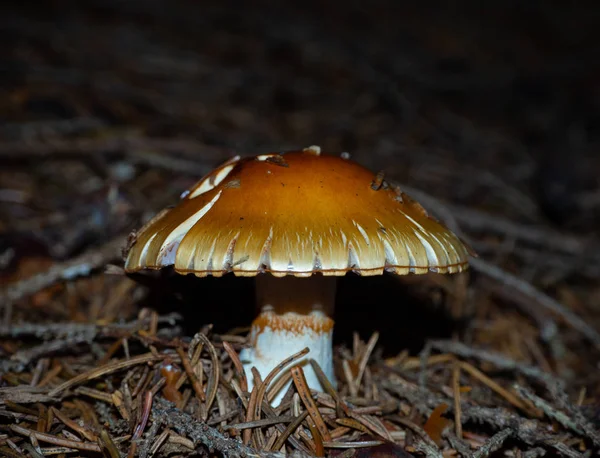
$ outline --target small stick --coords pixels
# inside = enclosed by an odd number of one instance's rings
[[[37,363],[31,379],[30,386],[34,387],[38,385],[42,377],[43,373],[47,370],[49,363],[49,358],[41,358]]]
[[[353,382],[354,386],[358,388],[361,384],[361,382],[371,354],[375,347],[379,337],[379,332],[374,332],[371,336],[365,347],[363,351],[358,365],[359,369],[356,377]]]
[[[338,417],[342,417],[344,415],[349,416],[347,405],[341,399],[338,392],[333,386],[318,363],[314,359],[310,359],[309,361],[319,381],[327,394],[328,394],[332,397],[336,404],[336,412]]]
[[[348,388],[352,397],[358,397],[358,387],[355,385],[353,376],[349,361],[347,359],[343,359],[342,366],[345,378],[348,385]]]
[[[325,456],[325,453],[323,444],[323,440],[319,431],[319,430],[312,420],[307,420],[307,422],[314,444],[315,456],[320,457]]]
[[[249,422],[239,423],[231,425],[226,425],[224,429],[234,429],[241,430],[250,428],[251,429],[253,428],[269,426],[281,423],[288,423],[293,421],[296,417],[286,416],[280,416],[278,417],[270,418],[266,418]]]
[[[194,372],[186,353],[181,346],[176,349],[176,350],[181,359],[182,364],[186,373],[199,400],[203,402],[206,401],[206,397],[203,391],[203,389],[199,381]]]
[[[34,436],[30,437],[30,444],[25,443],[21,446],[31,455],[31,458],[44,458],[44,457],[41,453],[41,448]]]
[[[600,350],[600,334],[584,320],[568,309],[562,304],[539,290],[529,283],[480,258],[471,258],[470,263],[473,268],[487,276],[496,280],[518,292],[532,300],[540,306],[560,316],[569,326],[578,331],[586,337]],[[518,301],[521,306],[524,310],[531,309],[531,303],[519,299],[518,296],[514,296],[514,300]]]
[[[97,452],[101,452],[101,448],[97,444],[88,442],[79,442],[72,440],[64,439],[56,436],[27,429],[17,425],[10,425],[9,428],[17,434],[24,435],[30,438],[33,437],[37,440],[48,443],[64,447],[81,450]]]
[[[10,439],[6,439],[6,442],[11,448],[1,447],[0,448],[0,452],[5,454],[7,456],[5,457],[14,458],[23,458],[24,454],[22,450],[15,451],[11,450],[11,449],[14,445],[15,448],[16,446]],[[67,450],[71,449],[65,448],[63,449]]]
[[[304,404],[324,441],[331,441],[331,436],[315,403],[311,396],[302,368],[300,366],[291,367],[292,378],[298,392]]]
[[[260,388],[257,393],[256,411],[255,415],[257,415],[261,407],[267,387],[276,376],[287,366],[294,361],[304,356],[309,352],[309,348],[307,347],[302,350],[296,353],[285,359],[281,362],[268,374]]]
[[[124,338],[117,340],[111,344],[111,345],[107,350],[103,357],[98,361],[97,365],[101,366],[109,362],[110,359],[118,350],[124,343]]]
[[[297,450],[309,454],[311,453],[308,447],[298,440],[294,435],[290,435],[287,440],[289,440],[291,446],[296,447]],[[266,400],[263,400],[262,409],[266,415],[270,418],[278,416],[276,412],[269,404]],[[286,429],[282,424],[278,424],[274,426],[282,435]],[[290,409],[290,403],[286,402],[285,405],[285,410]],[[291,393],[294,391],[293,384],[292,383],[288,392]],[[300,397],[294,392],[292,396]],[[292,432],[296,430],[298,426],[296,426]],[[293,414],[297,416],[299,414],[295,413]],[[308,415],[308,411],[303,411],[306,412]]]
[[[207,383],[207,395],[206,408],[207,416],[216,397],[219,382],[220,374],[220,365],[219,358],[213,345],[205,334],[199,333],[197,336],[208,350],[212,360],[213,369]]]
[[[277,380],[268,387],[266,394],[267,399],[271,402],[275,397],[283,388],[285,386],[291,381],[291,374],[288,372],[284,372],[281,376],[277,378]]]
[[[448,353],[445,353],[426,357],[424,363],[421,357],[416,357],[408,358],[399,366],[404,370],[409,370],[419,368],[423,366],[423,365],[428,366],[444,363],[454,360],[454,355]]]
[[[585,435],[584,431],[580,428],[578,426],[569,416],[553,407],[548,402],[536,395],[526,388],[515,384],[514,387],[521,397],[533,403],[534,406],[542,411],[550,418],[556,421],[565,427],[580,435]]]
[[[132,438],[129,451],[128,458],[133,458],[137,451],[138,444],[137,440],[140,439],[145,429],[150,415],[152,404],[153,398],[153,394],[151,390],[148,390],[145,394],[141,410],[141,417],[139,422],[134,431]]]
[[[59,419],[64,425],[72,429],[82,435],[86,439],[91,442],[96,442],[98,438],[96,434],[89,430],[81,426],[76,422],[67,417],[57,409],[55,407],[51,407],[50,409],[55,417]]]
[[[364,448],[369,447],[373,447],[381,445],[385,442],[381,441],[373,440],[368,440],[366,441],[355,441],[349,442],[335,441],[324,441],[322,445],[326,448],[341,449]]]
[[[122,369],[140,364],[157,361],[165,359],[169,355],[160,355],[156,356],[152,353],[148,353],[132,358],[115,362],[102,367],[92,369],[77,376],[63,383],[49,392],[49,396],[54,397],[73,386]]]
[[[221,433],[216,429],[197,421],[190,415],[173,407],[173,404],[156,397],[153,408],[153,415],[162,418],[164,422],[178,433],[193,439],[194,445],[201,443],[205,444],[222,453],[223,456],[235,458],[259,456],[258,452],[252,448],[241,443],[237,440],[226,436]],[[264,458],[275,458],[274,453],[263,453]]]
[[[381,437],[390,441],[393,440],[389,433],[383,425],[374,417],[367,415],[362,415],[351,411],[351,416],[371,431]]]
[[[48,371],[42,380],[38,383],[37,387],[40,388],[45,386],[53,380],[63,369],[62,365],[59,363],[54,367]]]
[[[248,402],[248,406],[245,419],[248,423],[248,421],[254,421],[257,416],[257,407],[256,409],[258,391],[263,382],[258,371],[254,366],[251,370],[254,378],[254,386],[250,394],[250,398]],[[248,445],[252,437],[252,430],[247,429],[243,433],[243,444]]]
[[[141,418],[139,423],[136,427],[133,436],[133,440],[140,439],[146,426],[148,421],[152,406],[153,400],[153,396],[151,391],[147,391],[144,397],[142,408],[142,413]]]
[[[149,451],[149,457],[150,457],[154,456],[170,435],[170,431],[167,427],[156,439],[152,445]]]
[[[462,414],[461,405],[460,382],[460,364],[455,361],[453,365],[452,378],[452,383],[454,398],[454,406],[455,426],[455,430],[456,436],[460,439],[462,439]]]
[[[495,451],[499,449],[505,441],[508,438],[513,435],[512,429],[506,428],[493,435],[487,442],[473,453],[472,458],[485,458]]]
[[[121,455],[114,442],[106,430],[102,428],[99,438],[102,443],[110,456],[110,458],[121,458]]]
[[[407,418],[400,417],[395,415],[394,421],[403,425],[409,428],[420,437],[423,441],[425,443],[431,448],[440,451],[437,445],[425,430]]]
[[[109,404],[113,404],[113,399],[111,394],[107,393],[94,389],[87,387],[83,386],[77,388],[74,392],[77,394],[88,396],[94,399],[102,401]]]
[[[281,449],[285,442],[294,432],[300,425],[309,414],[308,410],[306,410],[299,415],[299,416],[295,418],[281,434],[271,449],[273,451],[277,451]]]
[[[281,361],[277,366],[275,366],[267,376],[260,384],[255,386],[252,392],[250,400],[248,414],[245,421],[250,421],[259,418],[261,406],[268,386],[270,383],[284,368],[295,360],[300,358],[309,352],[309,348],[307,347],[302,350]],[[256,372],[259,376],[254,378],[260,379],[260,375],[253,366],[252,370],[253,374]],[[244,440],[248,435],[248,429],[244,433]],[[254,405],[252,405],[253,395],[255,395]]]
[[[229,342],[223,340],[223,347],[230,357],[232,361],[235,368],[236,372],[240,379],[240,387],[243,391],[247,391],[248,387],[246,375],[241,362],[237,353]]]
[[[339,424],[348,428],[351,428],[362,432],[368,434],[372,433],[369,429],[357,420],[353,418],[338,418],[334,421]]]
[[[500,369],[509,371],[513,370],[522,374],[529,378],[542,382],[547,386],[557,383],[557,379],[551,374],[543,371],[537,367],[526,365],[508,358],[506,355],[500,353],[478,348],[471,347],[463,343],[449,340],[433,340],[429,342],[434,349],[445,352],[449,352],[463,358],[471,358],[490,363]]]
[[[470,364],[465,362],[458,362],[459,366],[464,370],[504,398],[510,403],[521,410],[530,413],[530,409],[518,397],[501,386],[496,382]]]
[[[77,257],[62,263],[56,263],[46,271],[20,281],[13,285],[8,287],[4,292],[0,294],[0,304],[10,304],[24,297],[35,293],[55,283],[62,281],[69,281],[81,276],[87,276],[92,271],[103,266],[112,260],[120,257],[119,253],[122,245],[127,238],[127,234],[121,234],[99,248],[88,251]]]

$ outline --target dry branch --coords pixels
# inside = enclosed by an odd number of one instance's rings
[[[196,446],[202,445],[209,449],[216,450],[227,456],[234,458],[244,458],[256,456],[260,456],[266,458],[281,458],[283,455],[279,453],[265,452],[259,452],[234,439],[227,437],[208,425],[197,422],[194,418],[176,408],[169,402],[157,399],[153,408],[153,418],[159,418],[166,424],[180,434],[190,438]],[[307,455],[297,454],[297,458],[301,458]]]
[[[10,286],[4,291],[0,293],[0,304],[6,306],[28,295],[32,294],[58,282],[65,281],[70,281],[80,276],[87,276],[94,270],[101,268],[111,261],[121,258],[120,250],[127,239],[127,234],[123,234],[111,240],[100,248],[93,249],[75,258],[62,263],[56,263],[45,272],[33,276],[20,281],[15,284]]]

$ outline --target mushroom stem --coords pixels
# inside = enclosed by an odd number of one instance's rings
[[[306,347],[310,349],[309,353],[296,363],[302,364],[309,387],[322,392],[322,387],[308,360],[313,359],[318,363],[331,383],[335,385],[336,381],[333,373],[332,344],[333,321],[330,317],[333,313],[335,296],[336,278],[316,275],[306,278],[289,276],[278,278],[268,274],[262,274],[256,278],[256,295],[259,314],[252,324],[250,339],[252,347],[243,350],[240,356],[244,364],[250,391],[253,385],[252,367],[256,367],[263,379],[284,359]],[[273,405],[278,405],[287,389],[287,384],[273,400]]]

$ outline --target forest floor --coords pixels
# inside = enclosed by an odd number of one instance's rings
[[[536,458],[545,455],[584,458],[600,452],[600,148],[600,50],[599,11],[592,1],[567,9],[490,1],[487,11],[457,11],[427,0],[411,6],[376,0],[365,9],[351,2],[304,2],[302,8],[258,0],[251,9],[242,2],[102,1],[59,1],[5,5],[0,12],[0,366],[0,455],[9,457],[74,456],[140,457],[237,456],[391,456]],[[251,279],[179,278],[168,271],[158,278],[131,278],[123,273],[121,253],[129,233],[177,198],[210,169],[232,156],[298,149],[315,144],[330,152],[350,151],[353,159],[387,176],[468,242],[478,253],[466,275],[370,279],[349,275],[340,281],[336,318],[336,363],[338,386],[317,394],[296,382],[279,408],[270,407],[266,382],[248,393],[238,356],[254,310]],[[356,313],[365,302],[372,308],[367,318]]]

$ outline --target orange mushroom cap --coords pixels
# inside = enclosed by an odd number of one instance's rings
[[[228,272],[241,276],[254,276],[262,272],[269,272],[276,276],[290,275],[304,277],[320,272],[324,275],[345,275],[349,270],[364,275],[378,275],[386,271],[401,275],[410,273],[421,274],[430,271],[445,273],[459,272],[467,268],[469,250],[448,228],[429,216],[419,204],[372,172],[349,159],[330,155],[321,155],[317,146],[300,151],[267,154],[241,159],[237,157],[216,168],[185,193],[177,206],[158,215],[137,233],[127,255],[125,266],[126,272],[135,272],[145,268],[156,269],[173,265],[176,272],[218,276]]]

